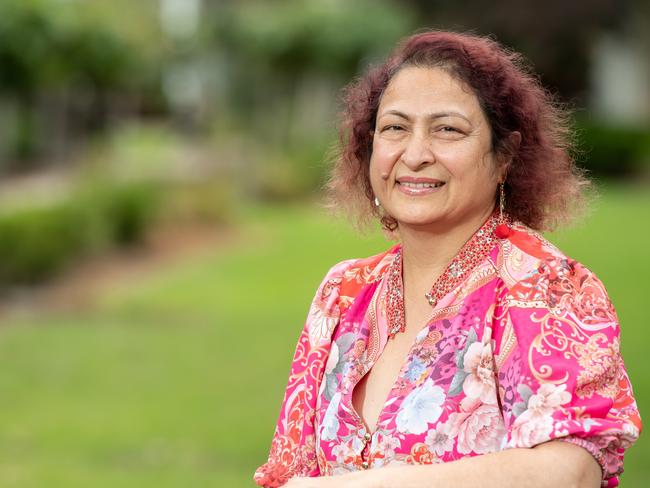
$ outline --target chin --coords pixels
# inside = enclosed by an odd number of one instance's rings
[[[400,225],[417,226],[425,226],[429,225],[434,224],[442,220],[442,216],[438,215],[408,214],[410,215],[399,215],[395,217]]]

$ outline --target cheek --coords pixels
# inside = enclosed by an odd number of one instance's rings
[[[370,161],[370,167],[371,175],[374,171],[377,175],[388,173],[391,173],[394,166],[399,157],[400,152],[398,148],[375,142],[373,145],[373,150]]]
[[[451,176],[461,180],[474,179],[479,179],[483,180],[492,178],[494,175],[494,171],[492,163],[486,155],[482,155],[472,148],[444,147],[439,147],[436,152],[437,161],[444,166]]]
[[[380,194],[383,192],[382,183],[383,181],[381,175],[386,173],[388,170],[382,168],[382,165],[378,163],[377,158],[373,155],[370,160],[369,171],[369,177],[371,186],[375,194]]]

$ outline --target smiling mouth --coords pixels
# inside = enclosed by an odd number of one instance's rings
[[[437,188],[441,187],[446,183],[441,181],[437,182],[417,182],[419,183],[412,182],[405,182],[397,181],[397,184],[406,188],[418,189],[431,188]]]

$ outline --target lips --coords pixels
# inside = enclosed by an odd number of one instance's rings
[[[443,181],[433,178],[404,176],[396,178],[396,189],[403,194],[412,197],[424,197],[439,192],[442,187],[447,183]]]
[[[440,188],[446,183],[440,180],[428,178],[401,177],[396,180],[397,184],[404,188],[415,189]]]
[[[404,187],[409,188],[438,188],[445,184],[443,183],[445,182],[429,183],[422,183],[402,182],[398,182],[398,184]]]

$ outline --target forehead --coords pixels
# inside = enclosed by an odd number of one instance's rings
[[[468,116],[484,117],[479,102],[474,92],[468,85],[442,68],[430,67],[406,67],[397,72],[390,81],[383,94],[379,104],[378,117],[384,111],[393,109],[406,110],[414,114],[442,110],[457,110]]]

